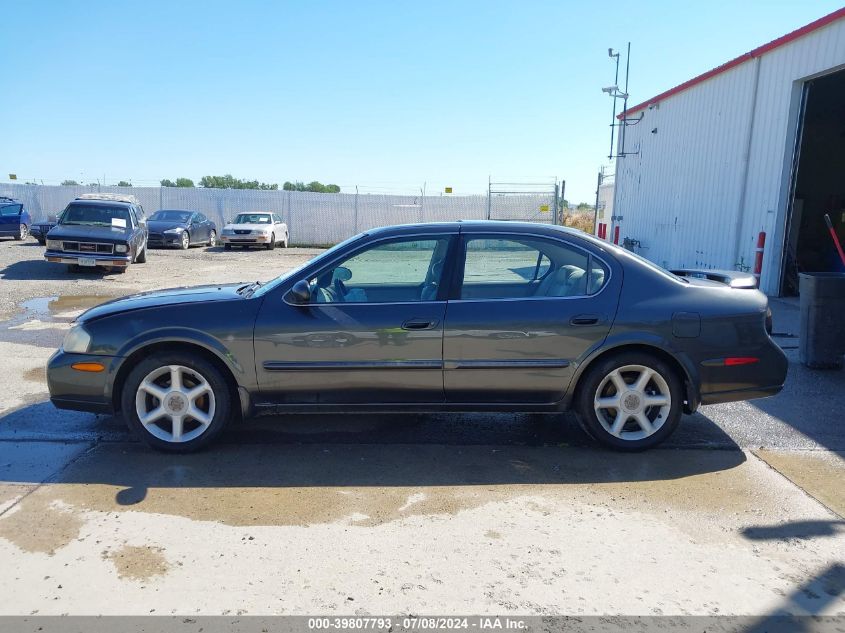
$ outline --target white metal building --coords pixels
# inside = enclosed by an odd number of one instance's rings
[[[753,270],[758,236],[766,233],[760,287],[769,294],[796,294],[798,270],[843,270],[823,217],[828,212],[841,238],[845,242],[845,7],[833,13],[627,110],[623,118],[629,124],[619,128],[619,151],[624,130],[624,151],[636,153],[617,159],[613,224],[607,234],[611,240],[618,225],[620,240],[628,237],[640,254],[663,266]]]

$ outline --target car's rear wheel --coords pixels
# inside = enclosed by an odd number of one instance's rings
[[[190,245],[190,234],[186,231],[182,233],[180,244],[180,248],[183,250],[187,250]]]
[[[615,355],[599,362],[589,369],[579,385],[577,397],[577,412],[579,420],[591,436],[604,445],[617,450],[638,451],[653,447],[665,440],[677,427],[683,409],[683,386],[674,369],[661,359],[646,353],[628,352]]]
[[[274,233],[272,233],[270,238],[270,242],[264,246],[267,250],[271,250],[275,249],[276,245],[276,238]]]
[[[197,450],[207,445],[223,430],[231,413],[232,401],[228,386],[220,370],[200,355],[189,353],[158,353],[140,362],[130,373],[124,385],[121,401],[122,411],[130,428],[144,441],[152,447],[166,452],[185,453]]]
[[[19,235],[14,239],[21,240],[26,240],[29,235],[29,227],[25,224],[21,224],[19,230]]]
[[[216,231],[212,230],[211,230],[209,234],[208,246],[211,247],[215,246],[216,244],[217,239],[216,235]]]

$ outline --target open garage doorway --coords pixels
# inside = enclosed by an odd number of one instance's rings
[[[785,296],[798,295],[798,272],[845,272],[824,219],[828,213],[840,239],[845,244],[845,70],[805,82],[802,106],[802,121],[799,128],[797,163],[793,169],[792,195],[785,249],[781,294]]]

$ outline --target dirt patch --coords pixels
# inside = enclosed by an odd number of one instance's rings
[[[114,551],[104,551],[102,555],[103,560],[111,561],[114,565],[119,578],[138,581],[145,581],[157,576],[162,576],[166,575],[170,567],[162,548],[153,546],[133,546],[125,545]]]
[[[46,374],[46,368],[41,366],[30,369],[24,372],[23,375],[24,380],[45,384],[47,379]]]
[[[751,451],[769,465],[839,516],[845,519],[845,457],[844,452],[811,451],[775,451],[761,450]]]
[[[84,521],[71,509],[46,496],[34,494],[27,497],[16,507],[0,518],[0,536],[25,551],[52,554],[58,549],[67,545],[78,538]]]

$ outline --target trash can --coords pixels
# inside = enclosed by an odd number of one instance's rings
[[[821,272],[817,273],[800,273],[799,289],[800,293],[800,335],[799,354],[801,362],[810,368],[825,369],[842,369],[845,352],[845,273]]]

